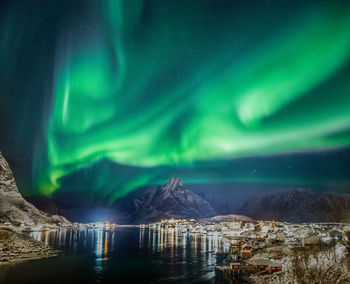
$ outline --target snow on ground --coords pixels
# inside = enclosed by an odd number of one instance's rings
[[[293,250],[287,246],[270,247],[259,252],[253,256],[253,259],[264,258],[283,263],[283,272],[269,274],[266,272],[250,276],[249,281],[251,283],[258,284],[281,284],[304,283],[306,282],[297,281],[300,280],[297,275],[294,275],[293,266],[295,263],[295,257],[298,256],[303,259],[301,268],[307,270],[322,271],[327,274],[333,273],[335,267],[339,270],[336,275],[341,275],[340,279],[335,279],[333,283],[350,283],[339,280],[342,278],[346,278],[349,273],[349,270],[344,261],[346,256],[346,246],[342,244],[338,243],[334,246],[322,247],[299,248],[299,252],[293,252]],[[331,272],[326,272],[328,268]],[[305,273],[306,277],[309,273]]]

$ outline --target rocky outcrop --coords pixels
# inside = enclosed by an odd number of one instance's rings
[[[181,179],[177,177],[172,177],[165,185],[150,189],[145,192],[138,198],[133,201],[131,210],[128,212],[132,212],[130,219],[131,223],[146,223],[156,221],[167,218],[186,218],[190,219],[192,218],[197,219],[209,217],[216,215],[215,211],[208,202],[198,195],[189,190],[185,189]]]
[[[331,193],[316,193],[300,188],[298,188],[291,191],[280,192],[267,195],[261,198],[248,200],[244,204],[240,212],[241,213],[252,217],[258,220],[274,220],[294,222],[350,222],[350,200],[349,196]]]
[[[255,222],[255,220],[247,216],[241,215],[231,214],[227,214],[229,215],[220,215],[209,218],[202,219],[199,221],[206,223],[210,222],[210,223],[229,222]]]
[[[54,256],[59,254],[60,252],[51,248],[47,245],[42,242],[37,241],[30,237],[23,234],[17,233],[11,230],[3,228],[0,228],[0,264],[13,263],[32,259],[36,259]]]
[[[18,189],[14,178],[11,170],[7,162],[0,151],[0,222],[10,222],[14,224],[36,225],[37,224],[66,224],[70,222],[63,217],[56,215],[52,215],[45,213],[34,206],[23,198]]]

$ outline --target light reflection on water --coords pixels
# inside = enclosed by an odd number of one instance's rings
[[[66,229],[61,228],[56,230],[30,233],[33,238],[37,240],[42,241],[64,251],[65,255],[83,255],[86,260],[91,260],[90,266],[93,272],[94,282],[101,283],[106,282],[106,277],[112,278],[115,269],[115,263],[123,262],[125,258],[125,270],[130,270],[129,265],[136,267],[141,260],[145,262],[139,266],[145,266],[152,262],[151,268],[139,268],[144,269],[146,274],[149,273],[149,278],[156,277],[157,281],[174,282],[187,282],[208,281],[214,277],[214,269],[216,262],[215,252],[219,250],[225,250],[227,249],[223,244],[220,237],[216,235],[192,234],[182,232],[176,228],[171,228],[154,230],[145,228],[117,228],[113,230],[109,230],[104,228],[76,230]],[[131,281],[134,276],[131,271]],[[119,275],[124,271],[118,271]],[[155,272],[150,272],[153,268]]]

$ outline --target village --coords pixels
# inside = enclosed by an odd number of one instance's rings
[[[293,279],[322,277],[326,277],[323,273],[331,268],[336,272],[335,276],[348,282],[338,282],[342,283],[350,283],[349,271],[350,265],[350,224],[334,223],[320,223],[296,224],[272,221],[243,222],[198,223],[194,220],[182,220],[170,219],[148,225],[151,229],[174,228],[183,233],[210,235],[219,236],[224,244],[224,250],[216,252],[217,264],[215,269],[216,277],[219,281],[216,283],[225,283],[232,280],[243,280],[248,283],[284,283]]]
[[[3,230],[12,230],[18,232],[27,233],[37,239],[41,232],[46,232],[65,229],[79,231],[83,230],[94,231],[113,231],[117,228],[140,228],[140,233],[147,229],[161,233],[172,232],[175,238],[183,237],[208,238],[214,239],[221,244],[215,251],[215,283],[229,283],[236,280],[240,283],[321,283],[350,283],[350,224],[344,223],[307,223],[297,224],[284,222],[268,221],[245,222],[241,221],[227,222],[219,222],[197,221],[193,219],[176,219],[172,218],[149,224],[133,225],[123,225],[107,222],[94,222],[86,224],[73,223],[62,226],[54,226],[49,224],[34,226],[27,226],[23,224],[16,226],[8,222],[0,225]],[[337,282],[333,282],[332,278],[337,279]]]

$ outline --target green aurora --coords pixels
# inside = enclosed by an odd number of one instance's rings
[[[321,1],[300,5],[266,1],[257,8],[239,12],[237,0],[220,5],[215,1],[111,1],[87,1],[83,13],[73,13],[67,17],[70,24],[55,34],[55,53],[50,68],[53,75],[52,85],[47,92],[50,100],[42,118],[42,136],[39,148],[33,158],[33,183],[41,194],[49,195],[62,188],[64,179],[75,173],[106,161],[118,165],[112,173],[109,166],[101,166],[95,173],[91,186],[111,202],[142,185],[162,182],[173,174],[181,175],[188,183],[211,182],[269,182],[311,184],[323,181],[312,175],[309,179],[284,175],[276,176],[258,173],[252,177],[237,167],[232,167],[232,161],[251,157],[322,151],[350,146],[350,82],[349,78],[350,38],[350,1]],[[276,16],[281,10],[288,11],[283,18]],[[0,50],[10,47],[0,43]],[[1,26],[3,32],[10,24]]]

